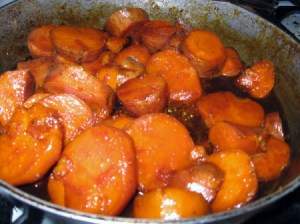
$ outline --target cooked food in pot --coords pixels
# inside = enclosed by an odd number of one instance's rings
[[[84,212],[112,216],[126,216],[140,218],[176,219],[201,216],[238,208],[256,199],[259,195],[259,186],[276,180],[288,165],[290,158],[290,148],[285,139],[279,105],[270,111],[264,104],[273,99],[272,92],[275,82],[275,71],[273,63],[268,59],[260,60],[251,65],[246,65],[233,46],[225,46],[220,38],[209,30],[193,29],[179,20],[174,24],[168,21],[149,19],[147,12],[139,8],[124,8],[111,15],[107,20],[102,30],[93,28],[46,24],[31,31],[28,37],[28,47],[32,58],[18,63],[15,70],[4,72],[0,78],[0,121],[1,125],[0,146],[0,179],[25,190],[38,181],[47,182],[46,197],[53,203]]]

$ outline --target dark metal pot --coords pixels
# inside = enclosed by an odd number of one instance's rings
[[[287,124],[289,136],[289,143],[292,149],[291,163],[274,188],[270,188],[266,195],[241,208],[221,213],[208,215],[204,217],[180,220],[180,223],[236,223],[246,219],[252,215],[272,204],[293,191],[300,185],[300,44],[279,28],[256,15],[242,8],[233,5],[229,3],[220,2],[193,0],[92,0],[83,1],[77,0],[49,1],[35,0],[22,0],[18,1],[0,1],[0,41],[0,73],[13,68],[18,61],[25,60],[28,55],[26,40],[28,32],[37,26],[48,23],[101,27],[106,18],[115,10],[126,6],[142,7],[154,18],[159,18],[173,21],[177,18],[181,18],[194,27],[212,30],[220,36],[225,44],[236,48],[245,62],[251,64],[255,60],[266,58],[270,59],[275,63],[277,72],[275,94],[281,103],[285,120]],[[57,223],[109,223],[113,222],[124,223],[149,223],[149,220],[101,216],[84,213],[61,207],[31,195],[19,189],[0,181],[0,194],[25,209],[36,208],[46,217],[53,220]],[[162,220],[150,220],[154,222],[167,223]]]

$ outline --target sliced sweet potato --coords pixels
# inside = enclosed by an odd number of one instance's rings
[[[6,126],[6,133],[0,136],[0,142],[1,146],[0,153],[0,179],[12,185],[17,186],[32,183],[43,178],[48,171],[56,162],[59,158],[62,148],[62,144],[63,132],[59,117],[56,111],[45,107],[39,104],[35,104],[28,110],[21,107],[17,109],[9,122]]]
[[[166,105],[167,99],[167,84],[163,78],[155,76],[145,76],[143,77],[130,79],[119,87],[117,90],[117,96],[120,101],[129,112],[136,116],[140,116],[151,113],[155,113],[162,112]]]
[[[64,129],[64,145],[66,145],[70,142],[77,136],[85,130],[94,125],[94,114],[87,104],[74,95],[68,94],[54,94],[40,100],[39,103],[43,105],[48,108],[51,108],[57,110],[62,122]]]
[[[85,70],[93,75],[95,75],[103,66],[108,65],[112,63],[114,58],[116,54],[110,51],[103,51],[100,55],[99,57],[94,60],[90,62],[87,62],[81,63],[81,65]]]
[[[197,103],[198,110],[202,118],[208,127],[212,127],[214,125],[218,122],[222,121],[226,121],[241,125],[252,127],[259,127],[263,124],[264,120],[264,111],[262,106],[254,101],[248,98],[240,98],[236,96],[231,92],[227,91],[228,92],[214,92],[200,98]]]
[[[238,208],[243,205],[253,200],[257,192],[258,186],[258,181],[256,176],[254,167],[249,155],[245,152],[241,150],[228,150],[215,153],[207,157],[207,162],[211,162],[221,169],[225,173],[224,180],[215,198],[211,204],[211,211],[214,213],[229,210],[234,208]]]
[[[171,37],[171,38],[166,44],[163,49],[172,49],[176,50],[181,51],[183,42],[188,35],[192,30],[192,28],[182,20],[181,19],[177,19],[175,23],[176,30],[176,34]]]
[[[106,84],[95,77],[91,75],[87,72],[83,70],[82,66],[76,65],[63,63],[59,63],[54,66],[45,80],[43,87],[44,91],[54,94],[67,93],[72,94],[78,97],[84,101],[90,106],[93,111],[103,113],[104,117],[102,119],[109,116],[113,108],[115,98],[115,94],[113,90]]]
[[[52,94],[46,93],[38,93],[38,92],[34,94],[30,97],[24,102],[23,106],[28,109],[33,106],[33,105],[41,100],[46,97],[50,96]]]
[[[183,218],[188,218],[202,216],[208,214],[209,210],[207,201],[199,194],[181,189],[168,187],[166,188],[159,188],[141,195],[136,196],[134,200],[133,211],[133,216],[136,218],[146,218],[172,220],[177,220]]]
[[[106,46],[108,49],[110,51],[114,53],[118,53],[123,49],[127,42],[128,41],[127,38],[123,37],[110,37],[106,42]]]
[[[240,57],[238,53],[235,49],[230,47],[226,47],[225,50],[226,56],[226,60],[224,64],[221,68],[220,73],[222,76],[231,77],[237,76],[238,75],[243,71],[244,67]]]
[[[145,66],[149,60],[151,56],[150,52],[149,51],[146,47],[139,45],[130,45],[130,46],[121,51],[115,58],[114,62],[118,65],[125,69],[132,69],[128,63],[127,61],[129,57],[130,58],[132,59],[143,66]]]
[[[220,188],[221,185],[224,180],[224,172],[214,164],[207,162],[203,162],[191,166],[191,167],[178,171],[172,175],[172,177],[168,186],[171,187],[181,188],[187,190],[201,194],[207,200],[205,201],[211,202],[215,197]]]
[[[280,175],[284,169],[288,164],[290,159],[290,155],[291,151],[289,145],[280,139],[274,137],[270,137],[266,143],[265,148],[265,152],[262,152],[252,155],[252,160],[254,164],[257,176],[260,181],[269,181],[274,179],[280,176]]]
[[[269,60],[261,60],[257,62],[252,66],[252,67],[245,70],[245,72],[240,75],[236,81],[236,86],[243,90],[244,90],[252,96],[252,97],[257,98],[264,98],[269,95],[273,88],[275,83],[275,72],[273,63]]]
[[[140,30],[142,43],[145,46],[153,53],[158,51],[162,49],[175,34],[177,30],[175,26],[170,22],[163,20],[150,20],[144,24]]]
[[[168,101],[172,103],[186,103],[194,101],[198,99],[202,94],[202,86],[197,73],[194,67],[184,55],[175,50],[164,50],[154,54],[148,62],[146,68],[147,74],[154,76],[159,76],[163,77],[166,81],[168,85],[168,89],[169,95]]]
[[[199,76],[203,78],[211,78],[215,76],[219,71],[225,62],[226,56],[225,48],[222,42],[218,36],[212,32],[207,30],[202,30],[196,29],[191,31],[184,41],[182,47],[184,53],[189,59],[195,67],[197,71]]]
[[[50,32],[57,26],[49,24],[47,25],[43,25],[39,27],[36,28],[29,33],[27,40],[28,50],[29,48],[30,53],[34,58],[45,57],[53,56],[55,53],[52,42],[50,36]]]
[[[110,125],[116,128],[123,129],[129,124],[133,121],[134,121],[135,118],[130,116],[124,115],[116,115],[114,116],[113,116],[109,119],[104,119],[106,120],[102,121],[102,124],[109,125]]]
[[[77,27],[65,26],[61,25],[50,31],[50,36],[55,50],[59,53],[73,61],[78,63],[91,61],[97,58],[100,54],[105,45],[106,35],[104,32],[96,29],[90,28]]]
[[[140,8],[132,8],[128,7],[119,10],[115,12],[111,15],[109,17],[106,21],[104,25],[104,28],[110,35],[118,37],[122,37],[130,35],[134,31],[139,29],[142,25],[143,24],[149,20],[148,15],[145,10],[144,10]]]
[[[115,91],[116,91],[117,87],[123,83],[118,79],[120,79],[122,75],[121,75],[118,67],[114,65],[105,65],[99,69],[95,75],[95,77],[104,82],[108,85]]]
[[[63,206],[81,211],[92,213],[112,216],[117,215],[121,212],[135,193],[137,185],[136,168],[134,149],[132,140],[126,133],[119,129],[104,125],[100,125],[89,129],[80,135],[65,148],[61,157],[57,165],[51,174],[48,184],[48,191],[51,201]]]
[[[127,126],[124,130],[133,138],[136,152],[137,162],[138,182],[140,191],[146,191],[165,186],[171,173],[189,166],[191,163],[190,153],[194,146],[194,144],[185,126],[174,118],[168,115],[159,113],[150,114],[144,115],[136,119]]]
[[[58,63],[64,63],[76,65],[79,64],[75,62],[65,56],[60,54],[56,54],[55,57],[55,62]]]
[[[33,77],[28,70],[16,70],[12,71],[7,71],[0,75],[0,121],[1,125],[5,126],[8,122],[15,111],[18,107],[22,106],[25,101],[34,93],[35,87],[35,82]]]
[[[278,112],[272,112],[267,114],[266,113],[265,118],[264,125],[263,125],[265,133],[279,139],[284,140],[284,135],[282,121]]]
[[[251,127],[236,124],[224,121],[221,121],[212,126],[209,131],[209,141],[213,144],[217,151],[221,151],[231,149],[241,149],[249,154],[253,154],[258,152],[262,139],[262,130],[258,130]]]
[[[17,65],[17,69],[24,69],[29,70],[29,71],[33,76],[36,84],[36,88],[38,88],[42,86],[46,77],[48,74],[51,68],[54,64],[55,62],[55,58],[53,57],[42,57],[22,62],[19,62]]]

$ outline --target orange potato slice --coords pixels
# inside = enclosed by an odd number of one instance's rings
[[[61,25],[50,31],[50,36],[55,50],[59,53],[73,61],[78,63],[91,61],[97,58],[100,54],[105,45],[106,38],[106,34],[102,31],[97,29],[91,28],[76,27],[66,26]]]
[[[236,81],[236,84],[239,88],[244,90],[252,96],[252,97],[257,98],[264,98],[268,96],[272,90],[274,86],[275,82],[275,70],[272,61],[268,60],[261,60],[257,62],[256,62],[252,67],[245,70],[245,72],[240,75]]]
[[[154,54],[148,62],[146,66],[146,70],[149,75],[155,76],[159,76],[163,77],[166,81],[168,85],[168,89],[169,95],[168,101],[172,103],[182,103],[180,104],[191,102],[197,100],[202,94],[202,86],[197,73],[194,67],[184,55],[175,50],[164,50]]]
[[[278,139],[274,137],[270,137],[267,141],[265,147],[265,152],[262,152],[252,155],[252,160],[254,164],[257,176],[260,181],[269,181],[279,177],[282,172],[288,164],[289,163],[291,151],[289,145],[280,139]]]
[[[55,63],[55,59],[52,57],[41,57],[35,59],[22,62],[19,62],[17,65],[17,69],[21,70],[19,69],[29,70],[29,71],[33,76],[36,84],[36,88],[38,88],[42,86],[46,77],[48,74],[51,68],[54,64]]]
[[[230,47],[226,47],[225,50],[226,56],[226,60],[224,64],[221,68],[220,73],[222,76],[231,77],[237,76],[238,75],[243,71],[244,67],[240,57],[238,53],[235,49]]]
[[[50,36],[50,32],[57,26],[49,24],[47,25],[43,25],[39,27],[36,28],[29,33],[27,40],[28,50],[29,48],[30,53],[34,58],[45,57],[53,56],[55,53],[52,42]]]
[[[0,153],[0,179],[12,185],[17,186],[34,182],[42,179],[59,158],[62,148],[63,129],[56,111],[38,104],[34,104],[30,109],[18,108],[7,125],[6,126],[6,133],[0,136],[0,142],[1,146]]]
[[[106,42],[106,46],[108,49],[109,50],[114,53],[118,53],[123,49],[127,42],[128,41],[127,38],[123,37],[110,37]]]
[[[209,131],[209,141],[213,144],[217,151],[232,149],[239,149],[243,150],[249,154],[253,154],[258,152],[262,140],[262,130],[255,129],[251,127],[236,124],[224,121],[221,121],[212,126]]]
[[[103,66],[108,65],[112,63],[114,58],[116,54],[110,51],[103,51],[100,55],[99,57],[94,60],[89,62],[85,62],[80,64],[84,69],[85,70],[91,74],[94,75],[100,70]]]
[[[68,94],[53,94],[40,100],[39,103],[46,107],[51,108],[57,110],[59,115],[61,118],[64,129],[64,145],[67,145],[69,143],[77,136],[85,130],[94,125],[94,114],[87,104],[74,95]]]
[[[227,56],[226,55],[225,48],[222,42],[218,36],[211,31],[205,30],[195,29],[190,32],[188,36],[184,40],[182,48],[184,53],[195,67],[197,71],[199,76],[203,78],[211,78],[215,76],[219,71],[225,62]]]
[[[200,98],[197,103],[198,110],[204,121],[208,127],[212,127],[214,125],[218,122],[222,121],[226,121],[241,125],[252,127],[259,127],[263,124],[264,120],[264,111],[261,105],[252,100],[248,98],[240,98],[236,96],[232,93],[227,91],[228,92],[219,92],[211,93],[207,95]]]
[[[148,15],[144,9],[138,8],[127,7],[119,10],[110,15],[108,19],[106,21],[104,25],[104,29],[110,34],[113,36],[120,37],[128,36],[129,35],[136,30],[138,30],[145,22],[149,20]]]
[[[224,180],[215,198],[211,204],[211,210],[213,213],[220,212],[236,208],[238,208],[254,199],[258,188],[258,182],[255,171],[254,166],[251,160],[249,155],[245,152],[241,150],[227,150],[215,153],[207,157],[207,162],[211,162],[221,169],[225,173]]]
[[[137,160],[137,167],[139,190],[142,191],[146,191],[165,186],[171,173],[189,166],[191,163],[190,153],[194,146],[193,141],[184,125],[182,124],[174,118],[168,115],[159,113],[150,114],[144,115],[136,119],[127,126],[125,130],[132,138],[134,141]]]
[[[180,188],[201,194],[206,200],[206,201],[211,202],[215,197],[220,188],[221,185],[224,180],[224,172],[214,164],[207,162],[201,162],[185,169],[177,171],[173,174],[169,184],[167,185],[170,187]]]
[[[173,24],[167,21],[163,20],[150,20],[143,25],[140,31],[142,43],[153,53],[158,51],[162,49],[175,34],[177,29],[176,28]]]
[[[274,137],[279,139],[284,140],[284,135],[282,121],[278,112],[272,112],[267,114],[266,113],[264,124],[263,126],[265,131],[267,135],[270,135]]]
[[[209,210],[207,201],[199,194],[181,189],[168,187],[161,189],[156,189],[141,195],[136,196],[134,200],[133,211],[133,216],[136,218],[155,218],[159,219],[172,220],[177,220],[183,218],[188,218],[202,216],[208,214]]]
[[[46,97],[50,96],[52,94],[46,93],[38,93],[38,92],[34,94],[30,97],[24,102],[23,106],[28,109],[33,106],[33,105],[41,100]]]
[[[102,124],[110,125],[116,128],[123,129],[130,123],[133,121],[134,121],[135,118],[130,116],[124,115],[117,115],[113,116],[109,119],[104,119],[106,120],[102,121]]]
[[[127,111],[136,116],[140,116],[151,113],[155,113],[162,112],[166,105],[167,99],[167,84],[163,78],[154,76],[145,76],[143,77],[130,79],[119,87],[117,90],[117,96],[120,101],[124,106]]]
[[[24,102],[34,93],[35,87],[35,82],[33,77],[28,70],[15,70],[13,71],[7,71],[0,75],[0,121],[1,125],[5,126],[8,122],[17,108],[23,105]]]
[[[60,94],[65,93],[72,94],[78,97],[88,104],[96,113],[102,114],[98,119],[101,119],[108,117],[112,111],[114,103],[115,98],[115,94],[113,90],[106,84],[95,77],[91,75],[87,72],[83,70],[81,66],[73,64],[59,63],[53,68],[45,80],[43,87],[44,91],[54,94]],[[103,115],[103,118],[101,116]]]
[[[137,184],[135,156],[133,143],[131,138],[122,130],[108,126],[100,125],[89,129],[77,137],[65,148],[61,157],[56,166],[51,174],[48,184],[48,190],[51,201],[60,205],[80,211],[111,216],[120,214],[135,193]]]

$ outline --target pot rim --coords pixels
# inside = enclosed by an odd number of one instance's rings
[[[11,201],[13,199],[24,203],[25,204],[49,213],[61,216],[61,217],[70,218],[70,215],[74,219],[82,221],[95,223],[99,222],[108,221],[112,222],[143,223],[164,223],[168,220],[154,219],[139,219],[135,218],[119,217],[100,215],[93,214],[82,212],[57,205],[45,200],[39,198],[23,191],[0,180],[0,191],[7,199]],[[277,201],[292,192],[299,187],[300,183],[300,176],[289,183],[283,187],[279,187],[277,190],[270,194],[260,198],[248,204],[243,205],[242,207],[222,212],[199,217],[191,218],[185,218],[178,220],[172,220],[172,223],[178,222],[183,223],[207,223],[224,220],[237,217],[248,214],[250,216],[267,206]]]

